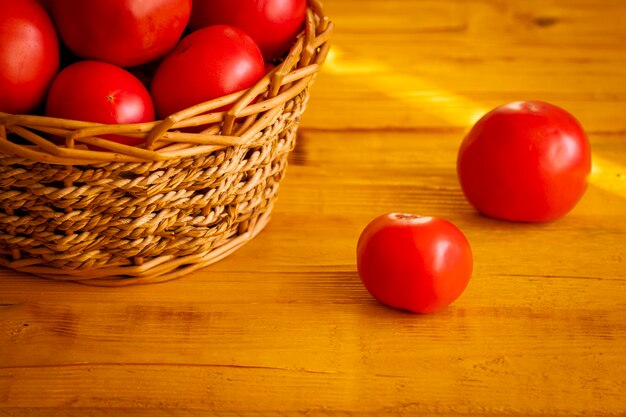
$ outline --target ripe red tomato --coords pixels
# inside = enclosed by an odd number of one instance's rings
[[[90,0],[86,1],[50,0],[52,14],[61,37],[67,46],[78,56],[105,61],[124,67],[140,65],[162,56],[171,50],[179,40],[189,19],[191,8],[191,0]]]
[[[0,24],[0,111],[17,114],[32,112],[43,100],[46,92],[58,69],[59,63],[59,47],[56,32],[48,15],[41,5],[33,0],[23,0],[19,1],[1,1]]]
[[[453,302],[462,294],[470,279],[473,266],[473,260],[470,245],[463,233],[454,224],[439,218],[425,217],[409,214],[392,213],[377,217],[369,223],[360,236],[357,248],[357,265],[361,280],[372,296],[381,302],[393,307],[419,313],[429,313],[439,310]]]
[[[114,65],[97,61],[80,61],[69,66],[61,71],[55,79],[49,91],[46,106],[46,115],[53,117],[110,124],[124,124],[149,122],[154,120],[154,109],[151,98],[147,90],[140,81],[127,71]],[[143,142],[143,139],[112,135],[102,136],[112,141],[129,145],[137,145]],[[95,150],[102,150],[97,147],[89,147]]]
[[[196,29],[216,24],[224,24],[234,26],[244,31],[256,41],[266,60],[271,60],[281,56],[294,42],[297,35],[303,28],[307,5],[305,0],[201,0],[193,3],[190,27]]]
[[[484,214],[492,217],[514,221],[532,222],[549,221],[563,216],[575,206],[585,192],[591,167],[591,155],[590,146],[582,127],[573,116],[561,108],[542,102],[515,102],[494,109],[477,122],[465,138],[458,153],[457,168],[461,186],[469,202]]]
[[[201,29],[184,38],[172,53],[165,58],[157,70],[152,81],[151,90],[158,115],[163,118],[185,108],[251,87],[265,75],[262,54],[252,39],[241,30],[225,25],[217,25]]]

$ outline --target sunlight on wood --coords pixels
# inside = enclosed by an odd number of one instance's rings
[[[588,181],[592,185],[619,196],[626,198],[626,166],[605,158],[594,155],[592,158],[592,171]]]
[[[346,53],[334,45],[328,56],[325,66],[325,71],[336,74],[345,75],[367,75],[371,82],[371,86],[387,95],[407,103],[415,108],[415,110],[435,115],[440,119],[454,125],[471,126],[483,116],[489,109],[473,101],[445,89],[431,81],[415,75],[402,73],[394,68],[375,61],[354,57],[346,58]]]
[[[412,75],[403,74],[390,67],[378,62],[352,57],[346,60],[345,53],[340,48],[334,47],[329,54],[326,66],[326,71],[336,74],[347,75],[367,75],[372,81],[372,85],[385,93],[414,107],[418,111],[423,111],[435,113],[442,119],[452,124],[463,124],[469,128],[490,110],[486,107],[461,95],[450,92],[423,78]],[[590,184],[622,197],[626,197],[626,170],[624,166],[604,158],[593,156],[593,169],[589,179]]]

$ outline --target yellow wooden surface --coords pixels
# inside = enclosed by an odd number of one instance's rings
[[[358,415],[517,416],[626,415],[626,2],[620,0],[326,0],[326,9],[337,25],[333,52],[314,89],[271,223],[260,236],[225,261],[176,281],[158,285],[108,289],[50,282],[4,270],[0,271],[0,415],[120,415],[148,416],[175,415]],[[481,217],[465,202],[455,175],[456,151],[465,131],[482,113],[499,104],[520,99],[548,100],[573,112],[588,131],[594,154],[594,169],[587,194],[573,212],[557,222],[535,225],[506,223]],[[392,210],[445,217],[459,226],[471,240],[476,268],[467,290],[454,304],[436,315],[417,316],[389,309],[375,302],[361,285],[355,267],[355,245],[360,232],[372,217]]]

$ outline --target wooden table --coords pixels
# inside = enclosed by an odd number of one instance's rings
[[[333,53],[315,85],[271,223],[261,235],[224,261],[179,280],[163,284],[109,289],[47,281],[4,270],[0,271],[0,416],[123,415],[151,416],[178,415],[356,415],[521,416],[626,415],[626,2],[619,0],[445,0],[327,0],[326,8],[336,25]],[[465,132],[482,113],[501,103],[534,98],[555,103],[575,114],[588,131],[593,150],[594,168],[586,196],[568,216],[548,224],[514,224],[480,217],[463,198],[455,173],[456,152]],[[420,316],[396,311],[374,301],[361,284],[355,266],[355,245],[362,228],[375,216],[392,210],[445,217],[465,231],[474,250],[475,270],[468,289],[453,305],[437,314]]]

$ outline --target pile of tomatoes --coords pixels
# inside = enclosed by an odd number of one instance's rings
[[[197,104],[251,87],[266,74],[267,63],[278,60],[286,53],[303,27],[306,11],[306,0],[152,0],[98,0],[80,1],[58,0],[14,0],[3,2],[0,18],[0,112],[15,114],[42,114],[53,117],[111,124],[124,124],[150,122]],[[138,145],[130,138],[116,137],[110,139],[132,145]]]

